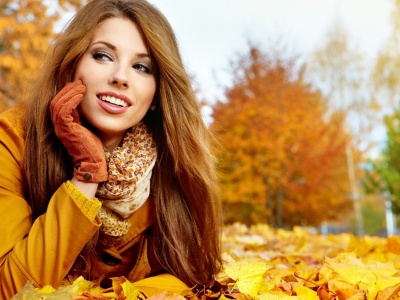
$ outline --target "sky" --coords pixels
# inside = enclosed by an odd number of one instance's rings
[[[234,59],[246,45],[248,40],[263,44],[281,39],[293,54],[305,58],[320,45],[324,42],[324,37],[329,29],[336,22],[340,22],[349,35],[353,44],[368,58],[373,59],[378,50],[389,36],[391,28],[390,23],[390,14],[393,8],[393,0],[203,0],[199,1],[189,0],[148,0],[164,13],[171,24],[177,37],[184,62],[189,72],[195,75],[197,83],[208,101],[212,102],[222,96],[222,87],[229,84],[229,76],[227,72],[230,60]]]

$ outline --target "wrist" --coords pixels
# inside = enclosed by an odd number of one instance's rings
[[[88,182],[82,181],[77,178],[75,176],[70,180],[72,184],[82,192],[86,197],[90,199],[94,199],[98,186],[99,183],[95,182]]]
[[[75,168],[74,173],[74,177],[78,179],[79,181],[95,183],[106,181],[108,178],[107,165],[106,167],[105,158],[104,160],[96,163],[81,162],[78,167]]]

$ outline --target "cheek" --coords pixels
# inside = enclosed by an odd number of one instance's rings
[[[83,73],[78,70],[80,69],[76,69],[75,73],[74,80],[82,80],[83,84],[85,84],[85,76],[82,74]]]
[[[84,83],[84,79],[85,77],[82,71],[82,67],[81,69],[79,64],[75,70],[74,79],[75,80],[82,80],[83,84]]]
[[[156,91],[157,85],[156,87],[156,83],[154,80],[151,84],[149,89],[148,90],[148,97],[146,97],[150,100],[149,107],[152,102],[154,98]]]
[[[74,80],[81,80],[85,85],[87,80],[88,76],[87,77],[88,69],[90,69],[86,66],[85,61],[84,59],[81,59],[77,64],[74,75]]]
[[[87,120],[91,123],[92,121],[94,108],[93,103],[91,103],[88,99],[86,95],[85,95],[79,105],[78,108],[79,113]]]

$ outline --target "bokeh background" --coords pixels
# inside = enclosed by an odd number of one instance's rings
[[[265,223],[272,227],[289,229],[298,225],[324,233],[351,232],[360,235],[392,235],[397,233],[400,205],[400,111],[399,103],[400,75],[400,0],[211,0],[195,1],[173,0],[149,0],[166,15],[175,31],[187,69],[193,80],[193,86],[203,107],[204,119],[216,138],[214,149],[217,160],[225,222],[250,224]],[[0,111],[21,102],[29,95],[29,86],[40,73],[43,60],[50,43],[85,0],[2,0],[0,4]]]

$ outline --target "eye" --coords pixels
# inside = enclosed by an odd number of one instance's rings
[[[92,54],[92,56],[95,60],[102,61],[112,61],[112,59],[111,54],[110,56],[107,52],[101,51],[96,51],[96,52]]]
[[[136,64],[132,65],[133,69],[138,70],[138,71],[143,73],[150,74],[152,73],[152,71],[151,67],[146,64],[142,63],[138,63]]]

